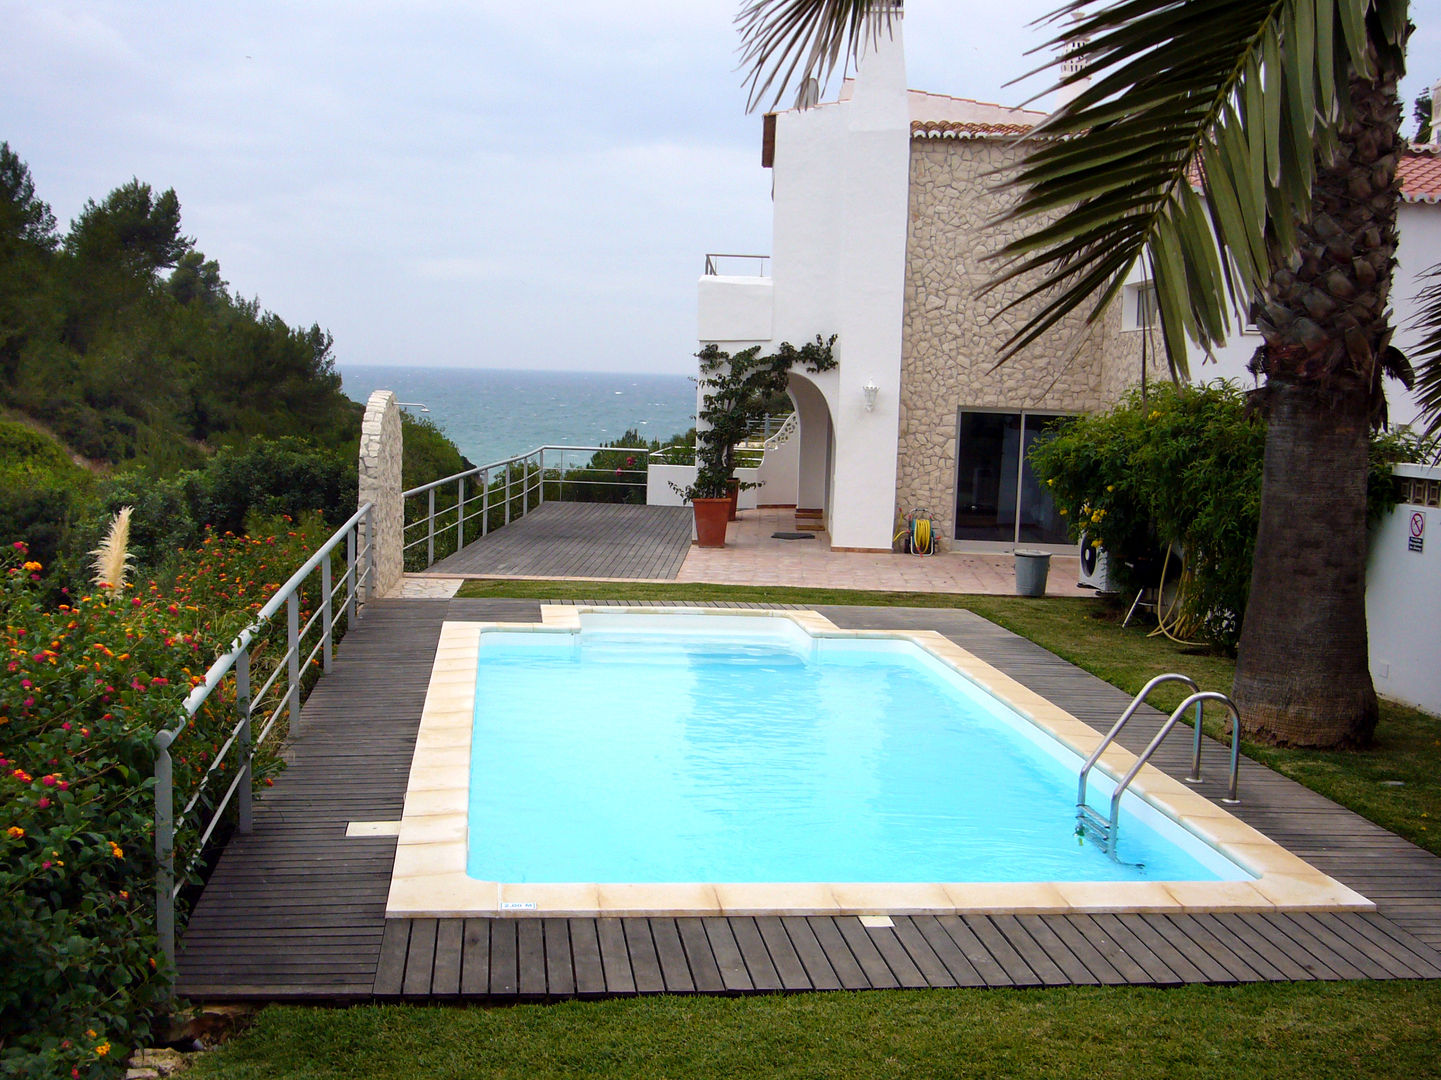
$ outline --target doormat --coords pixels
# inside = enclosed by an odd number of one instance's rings
[[[815,539],[815,533],[805,532],[791,532],[780,531],[772,533],[772,538],[786,540],[808,540]]]

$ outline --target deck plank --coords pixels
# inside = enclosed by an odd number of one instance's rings
[[[189,920],[179,959],[178,993],[211,999],[336,1000],[449,997],[497,1000],[659,992],[742,993],[805,989],[1204,982],[1357,978],[1441,978],[1441,860],[1283,777],[1243,759],[1238,816],[1379,904],[1375,913],[896,917],[894,928],[867,930],[853,917],[680,918],[384,919],[395,840],[345,837],[348,821],[398,819],[435,648],[443,618],[538,622],[541,602],[528,600],[374,601],[341,644],[333,672],[319,681],[306,704],[285,772],[257,803],[255,833],[232,838]],[[1092,726],[1109,726],[1129,698],[1033,645],[963,610],[823,608],[838,626],[935,629]],[[1215,800],[1224,792],[1224,748],[1207,740],[1200,793]],[[634,545],[619,570],[652,574],[664,537]],[[1187,767],[1190,749],[1183,735],[1163,745],[1155,761],[1173,774]],[[1121,740],[1134,751],[1157,730],[1162,718],[1143,709]],[[571,571],[584,566],[586,539],[577,535],[564,556]]]

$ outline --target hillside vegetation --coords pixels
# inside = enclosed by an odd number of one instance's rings
[[[194,542],[205,525],[240,531],[252,510],[265,515],[319,512],[334,525],[353,512],[360,406],[343,396],[331,335],[318,325],[295,327],[230,290],[217,264],[183,233],[178,196],[133,179],[85,206],[63,234],[20,157],[0,142],[0,541],[26,540],[37,560],[71,577],[108,516],[122,505],[135,505],[136,556],[152,566],[181,546]],[[465,467],[457,449],[429,424],[406,420],[406,482],[416,485]]]

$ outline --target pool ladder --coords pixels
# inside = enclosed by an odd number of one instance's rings
[[[1093,836],[1102,843],[1111,859],[1116,857],[1120,800],[1124,792],[1186,710],[1194,707],[1194,729],[1191,771],[1185,779],[1189,783],[1199,783],[1201,779],[1202,708],[1205,701],[1215,701],[1225,706],[1231,718],[1231,751],[1228,795],[1221,800],[1232,804],[1237,803],[1240,719],[1236,705],[1227,695],[1212,691],[1200,691],[1194,680],[1182,674],[1169,673],[1155,676],[1143,687],[1087,760],[1079,772],[1076,834]],[[1155,688],[1167,682],[1182,682],[1192,691],[1173,712],[1113,790],[1108,819],[1088,805],[1086,799],[1088,775],[1091,769]]]

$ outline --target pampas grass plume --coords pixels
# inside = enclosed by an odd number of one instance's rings
[[[134,557],[128,550],[129,530],[133,507],[125,506],[116,514],[101,545],[89,553],[94,557],[94,583],[98,586],[109,585],[117,594],[125,587],[127,575]]]

